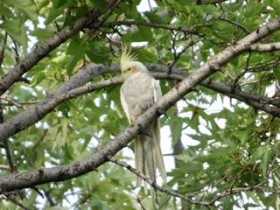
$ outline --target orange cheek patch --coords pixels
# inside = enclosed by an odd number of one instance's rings
[[[134,72],[138,72],[137,68],[134,66],[131,67],[131,72],[136,73]]]

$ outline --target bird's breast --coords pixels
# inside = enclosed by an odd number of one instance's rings
[[[154,80],[152,76],[148,75],[149,74],[138,72],[140,73],[135,73],[126,79],[121,88],[122,93],[125,100],[128,105],[130,110],[134,112],[141,112],[149,107],[153,104],[154,99],[153,80]]]
[[[123,85],[126,90],[129,94],[130,95],[134,95],[138,96],[144,93],[148,93],[145,91],[152,90],[152,82],[153,78],[149,75],[145,73],[140,73],[138,72],[131,75],[131,76],[126,79]]]

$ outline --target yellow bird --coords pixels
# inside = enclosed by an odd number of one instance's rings
[[[128,50],[125,48],[122,53],[120,63],[122,75],[126,78],[120,89],[120,95],[122,107],[130,124],[133,124],[139,116],[155,103],[162,95],[159,81],[153,78],[147,69],[144,64],[135,60]],[[156,182],[157,168],[164,182],[166,179],[166,173],[162,154],[160,146],[160,124],[159,119],[156,119],[136,137],[135,144],[135,167],[140,173],[148,177]],[[141,181],[138,177],[137,183],[140,185]]]

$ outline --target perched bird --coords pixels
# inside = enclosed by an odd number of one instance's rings
[[[159,81],[154,79],[143,63],[134,60],[135,59],[125,47],[122,52],[120,63],[122,75],[124,76],[125,80],[121,87],[120,94],[122,107],[130,124],[133,124],[139,116],[155,103],[162,95]],[[155,119],[152,123],[145,128],[135,139],[135,165],[137,170],[154,181],[156,181],[156,174],[158,168],[158,170],[164,182],[166,179],[166,173],[160,146],[160,124],[159,119]],[[140,185],[141,181],[138,177],[137,183]]]

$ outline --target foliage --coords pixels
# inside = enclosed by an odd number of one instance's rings
[[[265,0],[229,1],[219,4],[197,5],[196,1],[168,0],[156,1],[157,6],[150,8],[146,1],[146,11],[139,11],[140,1],[126,0],[120,4],[97,32],[90,29],[86,29],[76,34],[48,55],[23,76],[28,82],[17,82],[1,99],[5,121],[47,97],[79,70],[83,66],[92,62],[106,65],[118,62],[119,46],[113,42],[120,39],[127,45],[133,43],[135,47],[134,52],[142,63],[153,63],[169,65],[175,60],[177,66],[188,72],[193,71],[212,56],[263,24],[279,15],[280,2],[276,0]],[[279,198],[277,194],[279,186],[279,119],[263,112],[259,112],[248,105],[203,87],[197,87],[196,91],[186,95],[178,105],[176,114],[173,109],[161,118],[162,125],[172,128],[169,140],[173,147],[181,141],[184,145],[181,152],[173,155],[179,163],[168,174],[169,180],[165,187],[178,190],[181,195],[194,195],[198,201],[210,201],[219,198],[209,206],[197,205],[183,202],[183,209],[225,209],[257,207],[279,209]],[[127,122],[121,108],[119,98],[119,85],[98,90],[90,94],[65,102],[33,126],[10,138],[10,147],[16,171],[29,171],[37,168],[63,165],[92,156],[97,145],[101,145],[127,128]],[[72,180],[38,186],[38,190],[49,196],[42,197],[35,189],[27,190],[23,199],[18,201],[31,209],[92,209],[96,210],[117,209],[142,209],[137,200],[139,196],[147,209],[180,209],[182,205],[180,200],[164,193],[158,193],[157,204],[154,203],[153,190],[136,189],[136,177],[125,169],[108,162],[95,171]],[[5,55],[0,71],[1,77],[28,54],[37,40],[42,43],[66,26],[70,26],[79,18],[95,8],[105,12],[108,1],[91,0],[2,0],[0,5],[1,27],[0,36],[1,48],[5,47]],[[227,84],[234,84],[240,75],[247,71],[237,82],[236,87],[254,95],[271,95],[272,86],[279,80],[279,53],[264,53],[248,52],[234,59],[220,72],[216,73],[211,79]],[[131,163],[131,146],[117,154],[117,158]],[[20,207],[7,199],[0,200],[1,209],[20,209]],[[175,83],[163,80],[161,84],[165,94]],[[266,42],[276,42],[279,37],[279,31],[263,40]],[[8,165],[5,150],[1,149],[0,165]],[[135,25],[116,24],[117,21],[136,21]],[[97,82],[113,75],[102,75],[91,82]],[[10,171],[0,169],[1,176],[8,175]],[[176,55],[186,47],[185,52],[177,59]],[[145,25],[136,23],[155,23]],[[261,65],[267,68],[256,68]],[[187,29],[194,33],[186,33]],[[221,196],[227,191],[227,196]]]

